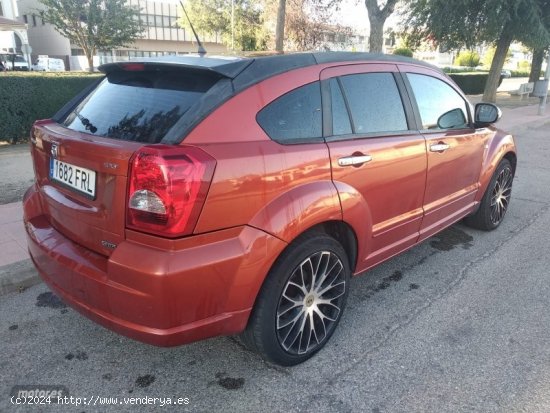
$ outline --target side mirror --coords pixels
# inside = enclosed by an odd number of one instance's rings
[[[440,116],[437,122],[438,128],[443,129],[450,129],[463,128],[467,126],[467,121],[463,111],[459,108],[456,108],[449,111]]]
[[[476,126],[483,127],[487,126],[496,122],[501,118],[502,114],[501,110],[493,104],[489,103],[478,103],[475,107],[475,122]]]

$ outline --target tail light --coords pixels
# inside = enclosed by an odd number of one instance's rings
[[[205,200],[215,167],[215,160],[199,148],[180,146],[155,145],[143,147],[136,152],[131,160],[129,176],[129,187],[127,211],[127,227],[137,230],[167,237],[175,237],[187,235],[192,233]]]

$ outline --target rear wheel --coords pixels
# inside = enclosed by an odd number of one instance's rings
[[[341,318],[345,305],[349,288],[350,270],[347,256],[341,245],[332,238],[323,234],[305,236],[291,244],[279,258],[269,274],[260,292],[248,326],[241,338],[248,347],[258,352],[266,359],[275,363],[287,366],[298,364],[310,358],[327,343]]]
[[[488,231],[497,228],[503,220],[508,208],[511,196],[512,186],[514,175],[512,166],[509,160],[503,159],[496,169],[483,197],[479,208],[476,213],[466,218],[465,223],[472,227]]]

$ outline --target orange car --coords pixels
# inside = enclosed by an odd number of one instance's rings
[[[342,316],[352,277],[411,247],[461,219],[478,228],[490,230],[499,226],[508,208],[517,161],[513,137],[490,126],[501,116],[496,106],[484,103],[472,106],[452,80],[433,66],[407,58],[359,53],[306,53],[253,58],[173,57],[102,65],[105,77],[71,101],[51,119],[36,121],[30,136],[36,180],[24,197],[24,215],[30,255],[45,282],[67,303],[96,322],[134,339],[160,346],[173,346],[215,336],[241,333],[245,343],[276,364],[293,365],[308,359],[326,344]]]

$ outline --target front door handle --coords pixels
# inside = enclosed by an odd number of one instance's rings
[[[353,155],[355,156],[351,156],[340,158],[338,160],[338,165],[341,166],[357,166],[371,161],[372,157],[369,155]]]
[[[450,145],[447,144],[442,142],[440,142],[436,144],[432,144],[430,147],[430,151],[433,152],[443,152],[450,148]]]

